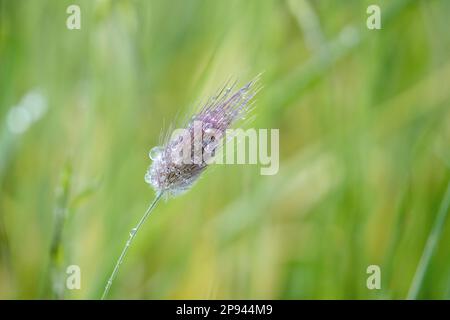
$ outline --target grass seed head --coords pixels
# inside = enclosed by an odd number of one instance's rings
[[[157,146],[150,151],[149,156],[153,161],[145,174],[145,181],[151,185],[157,193],[163,193],[169,196],[175,196],[188,190],[206,169],[210,162],[206,160],[214,157],[217,149],[222,143],[225,136],[226,130],[249,113],[251,105],[250,101],[258,91],[257,83],[260,77],[257,77],[239,89],[234,91],[235,83],[229,86],[227,85],[213,97],[195,114],[189,120],[183,131],[183,135],[173,133],[162,146]]]

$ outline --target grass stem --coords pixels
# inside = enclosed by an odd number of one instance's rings
[[[442,233],[446,218],[449,210],[450,204],[450,181],[449,183],[446,192],[442,201],[432,230],[429,236],[421,258],[412,282],[412,284],[408,293],[407,299],[417,299],[419,293],[421,289],[425,275],[428,269],[431,259],[433,256]]]
[[[101,298],[103,301],[107,297],[108,293],[113,282],[117,274],[125,256],[133,240],[141,227],[146,220],[161,197],[163,193],[158,193],[136,226],[131,231],[128,239],[118,259],[111,275],[108,280]]]

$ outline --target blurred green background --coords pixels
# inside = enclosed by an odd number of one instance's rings
[[[414,281],[418,286],[414,298],[450,299],[450,222],[446,217],[450,195],[446,191],[450,175],[450,35],[448,27],[450,1],[419,0],[349,1],[320,0],[181,1],[0,0],[0,299],[57,298],[98,299],[129,232],[155,195],[143,178],[149,162],[148,151],[159,142],[160,133],[179,115],[188,114],[197,101],[214,93],[231,76],[238,77],[241,85],[263,71],[261,92],[257,95],[253,128],[280,128],[280,172],[274,176],[261,176],[255,165],[217,166],[208,171],[189,193],[159,204],[135,240],[110,292],[110,298],[263,299],[405,299]],[[81,290],[61,290],[67,265],[81,266]],[[366,24],[368,4],[379,4],[382,14],[382,30],[368,30]],[[81,7],[81,30],[66,29],[67,8],[72,3]],[[367,290],[368,265],[381,266],[381,290]],[[427,251],[422,275],[414,276],[429,237],[434,240]]]

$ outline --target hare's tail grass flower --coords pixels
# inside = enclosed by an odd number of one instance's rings
[[[214,96],[209,99],[200,109],[197,113],[193,115],[184,127],[185,137],[168,132],[162,146],[154,147],[149,154],[152,162],[145,175],[145,181],[152,186],[156,193],[156,196],[136,226],[130,232],[129,237],[118,259],[111,275],[108,280],[102,296],[105,299],[133,240],[141,227],[163,195],[167,197],[177,195],[190,189],[200,176],[207,168],[209,163],[206,156],[214,156],[222,141],[225,136],[226,131],[238,121],[245,118],[251,108],[251,100],[259,90],[258,82],[261,75],[259,75],[239,89],[234,90],[236,82],[230,85],[226,85]],[[179,151],[181,150],[189,150],[187,159],[185,153],[180,160]],[[201,138],[200,144],[196,139]]]
[[[197,114],[193,115],[184,127],[185,136],[173,135],[170,139],[168,136],[162,146],[158,146],[152,149],[149,155],[153,162],[148,169],[144,180],[151,185],[155,191],[163,193],[167,196],[173,196],[187,191],[207,168],[209,155],[214,156],[216,149],[220,147],[221,141],[228,129],[239,120],[245,118],[251,107],[250,101],[260,88],[256,85],[260,76],[256,78],[237,90],[233,92],[236,83],[226,86],[206,102]],[[179,150],[185,150],[186,144],[189,151],[182,155],[180,160]]]

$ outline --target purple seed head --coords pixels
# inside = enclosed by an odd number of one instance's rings
[[[145,180],[159,193],[164,193],[168,196],[175,196],[188,190],[206,169],[209,163],[207,159],[212,159],[222,143],[227,130],[240,119],[244,119],[250,110],[250,101],[255,95],[259,89],[257,85],[260,76],[257,77],[238,90],[234,91],[235,83],[230,86],[226,86],[213,97],[209,99],[199,112],[191,117],[181,134],[172,133],[171,137],[161,146],[154,147],[148,154],[153,161],[146,173]]]

